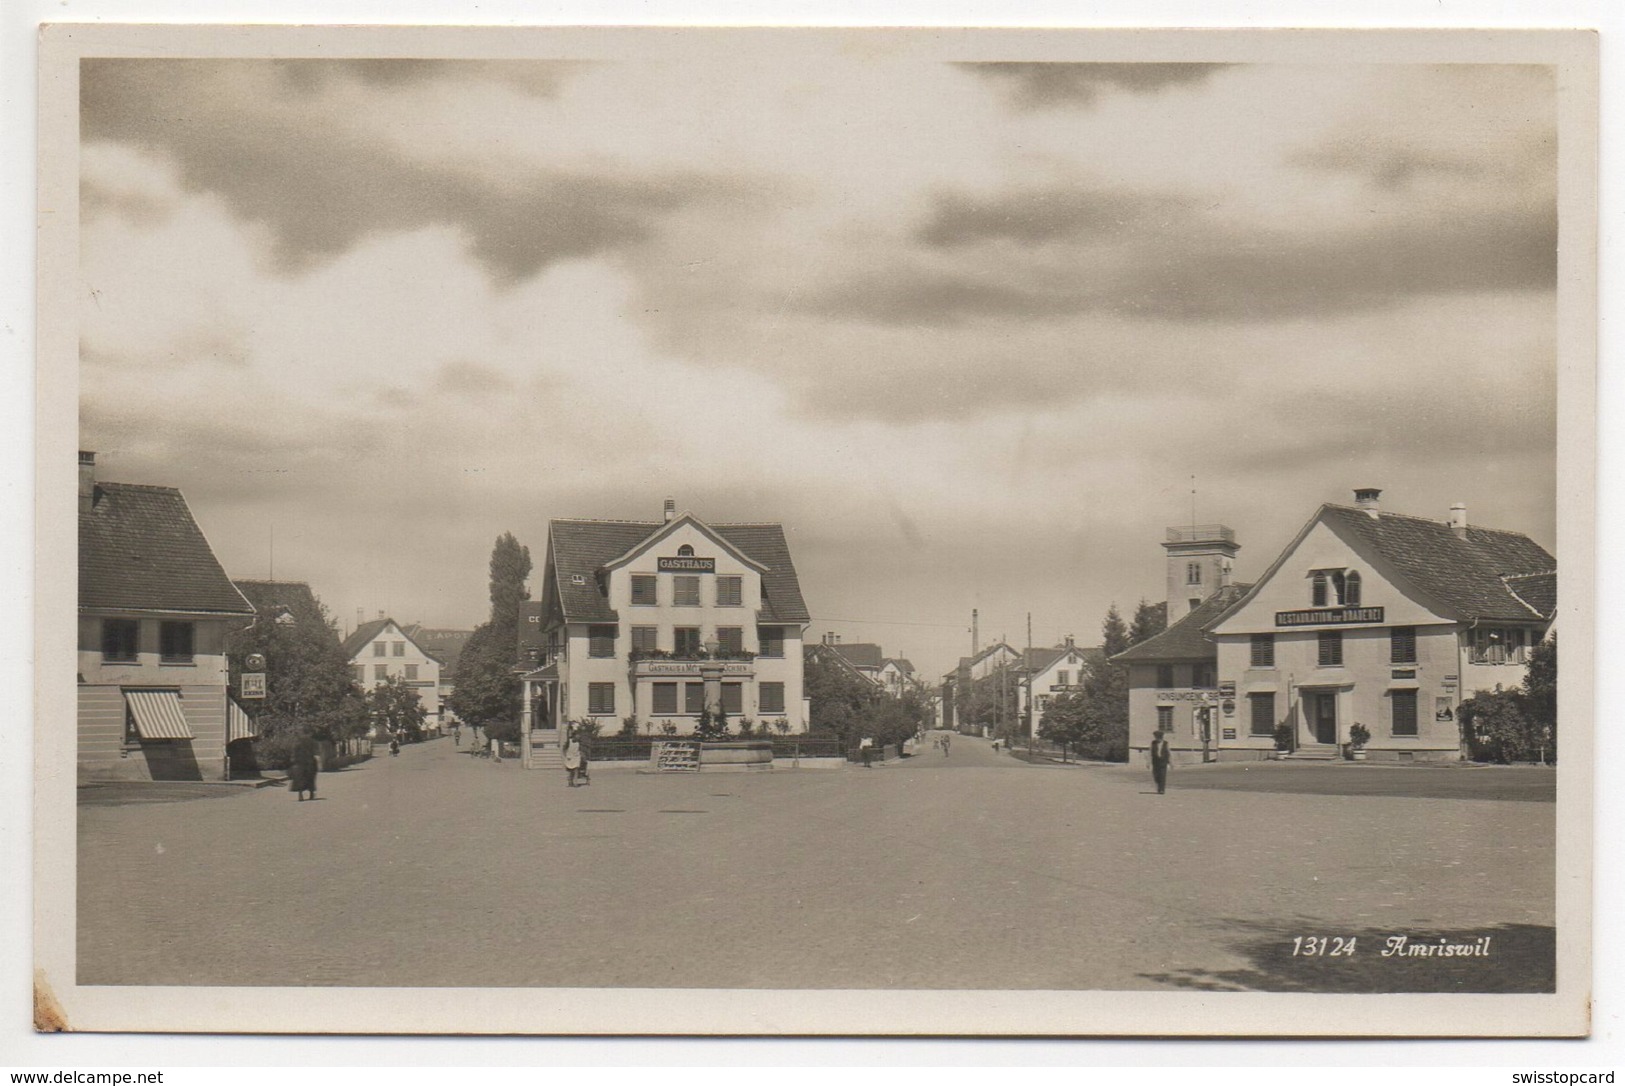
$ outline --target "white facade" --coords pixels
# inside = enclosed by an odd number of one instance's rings
[[[776,618],[764,601],[765,566],[711,527],[687,515],[648,528],[648,536],[617,556],[589,569],[577,568],[550,543],[548,574],[561,582],[543,602],[541,667],[528,677],[530,730],[556,731],[563,721],[597,722],[605,736],[617,733],[631,717],[640,735],[692,734],[703,711],[722,712],[733,727],[745,719],[795,734],[808,730],[803,684],[803,622]],[[603,605],[585,621],[550,603],[589,587],[598,593]]]
[[[367,693],[390,678],[401,681],[416,692],[426,714],[425,728],[438,728],[442,709],[440,690],[441,668],[439,661],[419,647],[394,620],[387,620],[358,645],[351,645],[352,679]]]

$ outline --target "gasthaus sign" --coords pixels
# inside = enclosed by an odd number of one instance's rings
[[[661,572],[715,573],[716,559],[708,557],[677,556],[679,557],[658,557],[657,562],[657,569]]]

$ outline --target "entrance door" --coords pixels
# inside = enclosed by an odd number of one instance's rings
[[[1337,741],[1336,693],[1315,693],[1312,698],[1312,712],[1313,730],[1317,743],[1335,745]]]

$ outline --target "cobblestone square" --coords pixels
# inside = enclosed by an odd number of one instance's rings
[[[1506,792],[1495,770],[1395,770],[1460,776],[1449,798],[1198,788],[1203,767],[1179,770],[1165,797],[1134,767],[1028,765],[961,736],[947,758],[927,746],[914,758],[869,769],[654,775],[599,765],[591,788],[567,789],[562,776],[474,759],[441,739],[320,777],[318,801],[301,803],[280,787],[170,802],[82,802],[79,813],[78,947],[81,984],[1005,989],[1538,990],[1551,987],[1555,805],[1466,796]],[[1447,968],[1381,957],[1380,940],[1394,934],[1416,941],[1491,936],[1489,955]],[[1358,954],[1338,958],[1293,954],[1295,938],[1358,938]]]

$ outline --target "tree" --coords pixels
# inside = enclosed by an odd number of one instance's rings
[[[1085,702],[1081,693],[1069,692],[1058,695],[1052,699],[1041,717],[1038,730],[1040,737],[1061,747],[1064,759],[1066,751],[1070,749],[1080,752],[1089,735]]]
[[[1008,738],[1019,730],[1018,711],[1020,680],[1006,665],[1002,664],[981,679],[973,679],[965,690],[959,713],[960,719],[979,727],[994,727],[998,738]]]
[[[1115,603],[1112,603],[1102,625],[1102,651],[1107,659],[1127,650],[1132,644],[1129,633]]]
[[[268,739],[280,732],[302,731],[338,741],[365,732],[365,712],[358,708],[360,692],[353,680],[351,665],[326,609],[312,592],[288,592],[278,605],[278,615],[266,606],[249,627],[228,634],[225,641],[232,687],[240,690],[242,666],[248,654],[257,653],[265,656],[266,698],[242,701],[260,736]],[[359,732],[353,727],[358,716],[362,723]]]
[[[1154,604],[1148,603],[1143,597],[1137,606],[1128,635],[1128,641],[1130,646],[1139,644],[1163,632],[1167,626],[1167,605],[1165,601]]]
[[[529,596],[525,581],[532,569],[530,553],[511,533],[503,533],[495,542],[489,565],[490,619],[472,632],[458,660],[450,706],[459,718],[475,726],[483,727],[491,739],[513,741],[518,739],[522,696],[519,679],[515,671],[521,605]]]
[[[821,653],[814,653],[806,662],[804,672],[804,690],[811,703],[810,732],[839,738],[845,747],[855,745],[871,701],[878,693],[872,683]]]
[[[1129,648],[1129,633],[1115,604],[1110,607],[1102,625],[1102,656],[1091,661],[1082,683],[1080,712],[1083,719],[1076,743],[1078,751],[1103,760],[1126,761],[1128,754],[1128,714],[1129,694],[1127,668],[1111,662],[1111,657]]]
[[[407,743],[421,740],[426,713],[415,689],[398,676],[390,676],[373,687],[366,699],[368,708],[379,730],[398,736]]]
[[[1545,731],[1549,736],[1548,749],[1555,758],[1558,730],[1558,680],[1557,641],[1555,636],[1536,644],[1532,649],[1524,684],[1526,704],[1525,711],[1531,724],[1538,732]]]

